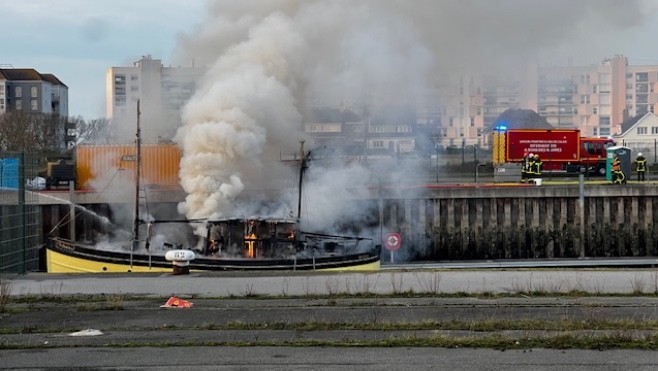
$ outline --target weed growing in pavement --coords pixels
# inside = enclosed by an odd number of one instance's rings
[[[416,274],[416,278],[419,284],[422,288],[424,292],[433,295],[441,294],[440,293],[441,274],[438,272],[428,272],[429,276],[428,278],[426,274],[421,274],[423,273]]]
[[[5,311],[6,305],[9,303],[11,291],[11,287],[8,281],[0,279],[0,313]]]
[[[250,282],[246,284],[244,289],[242,293],[244,297],[247,297],[252,298],[257,296],[257,295],[254,290],[254,286],[253,283]]]
[[[630,282],[633,294],[642,294],[644,291],[645,286],[645,282],[639,277],[636,274]]]
[[[393,293],[393,295],[399,295],[402,293],[403,281],[403,276],[401,275],[398,276],[394,273],[390,275],[391,279],[391,285]]]
[[[107,309],[114,310],[122,310],[124,309],[124,305],[125,295],[121,294],[114,294],[108,296],[106,301]]]

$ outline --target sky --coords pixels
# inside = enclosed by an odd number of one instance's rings
[[[206,0],[123,0],[103,1],[81,0],[0,0],[0,34],[4,35],[0,50],[0,66],[19,68],[33,68],[43,73],[53,73],[69,87],[69,114],[87,119],[105,117],[105,73],[107,68],[115,66],[129,66],[146,54],[162,60],[165,65],[191,63],[191,58],[174,58],[181,35],[194,39],[195,31],[212,14],[222,14],[222,6],[226,4],[233,16],[240,11],[253,14],[256,7],[271,11],[278,7],[282,9],[296,1],[276,0],[217,1],[209,8]],[[582,1],[498,0],[435,1],[416,0],[403,3],[422,10],[428,3],[445,4],[445,19],[438,13],[433,22],[459,22],[463,24],[471,18],[491,29],[463,35],[464,39],[457,39],[484,52],[468,57],[485,60],[491,53],[490,44],[498,48],[496,37],[501,36],[521,46],[538,35],[544,36],[556,54],[542,55],[544,64],[565,64],[570,55],[575,63],[596,64],[604,57],[619,54],[627,56],[632,64],[658,64],[658,51],[655,47],[655,39],[658,34],[658,0],[642,0],[631,2],[619,0]],[[598,7],[610,6],[610,12],[601,12],[580,22],[572,20],[586,8],[585,3],[594,3]],[[507,33],[503,30],[509,26],[545,27],[535,30]],[[518,8],[519,20],[528,12],[526,24],[510,18]],[[619,4],[632,4],[627,16],[621,14]],[[436,41],[449,46],[452,37],[437,37]],[[560,6],[565,9],[580,8],[566,11],[561,15],[552,11]],[[597,37],[591,44],[581,41],[590,36]],[[445,29],[428,27],[429,32],[445,32]],[[584,48],[589,54],[585,57],[578,55]],[[418,21],[422,15],[420,10],[415,16]],[[435,10],[426,13],[433,17]],[[472,14],[464,16],[464,9]],[[569,40],[582,42],[561,43]],[[497,14],[495,8],[504,9]],[[406,8],[402,12],[413,13]]]
[[[110,1],[90,0],[0,0],[0,34],[5,35],[0,46],[0,65],[16,68],[33,68],[42,73],[53,73],[69,88],[69,115],[92,119],[105,117],[105,74],[108,67],[130,66],[144,55],[150,54],[154,58],[169,64],[179,33],[191,31],[202,18],[205,2],[198,0],[185,1],[175,0],[114,0]]]

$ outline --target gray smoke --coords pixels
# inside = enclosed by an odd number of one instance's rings
[[[610,45],[610,37],[641,22],[647,5],[641,1],[589,0],[572,1],[482,0],[376,0],[349,1],[345,0],[259,0],[243,1],[221,0],[210,3],[206,19],[191,33],[180,37],[178,57],[183,65],[191,59],[210,68],[183,114],[184,127],[180,128],[176,138],[185,153],[181,163],[181,183],[189,196],[179,209],[190,218],[221,217],[258,210],[257,204],[267,198],[256,190],[271,187],[288,191],[279,196],[281,213],[296,209],[296,168],[282,165],[279,154],[295,152],[304,138],[302,115],[312,104],[370,107],[393,105],[413,105],[425,98],[435,85],[453,76],[468,73],[514,70],[528,62],[560,57],[559,52],[579,51],[588,61],[597,60],[592,54]],[[356,163],[328,170],[311,172],[307,189],[315,190],[305,198],[309,205],[316,205],[312,219],[325,224],[341,217],[350,198],[349,189],[372,180],[375,176]],[[244,197],[253,203],[245,207]],[[604,50],[609,54],[624,52]]]

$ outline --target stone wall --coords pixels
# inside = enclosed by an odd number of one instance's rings
[[[400,232],[403,237],[403,247],[397,254],[401,259],[418,260],[516,259],[539,258],[610,257],[658,256],[658,225],[654,224],[654,215],[658,216],[658,188],[651,185],[637,185],[617,186],[608,185],[586,186],[583,193],[584,209],[580,207],[580,191],[578,185],[573,186],[511,187],[477,187],[473,186],[436,188],[382,188],[372,191],[366,198],[377,198],[383,217],[383,232]]]

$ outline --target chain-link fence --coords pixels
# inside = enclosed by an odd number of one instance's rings
[[[38,196],[29,189],[28,182],[36,177],[38,173],[38,156],[17,152],[0,152],[0,273],[22,273],[39,269],[39,252],[42,246],[40,206],[38,204]]]

